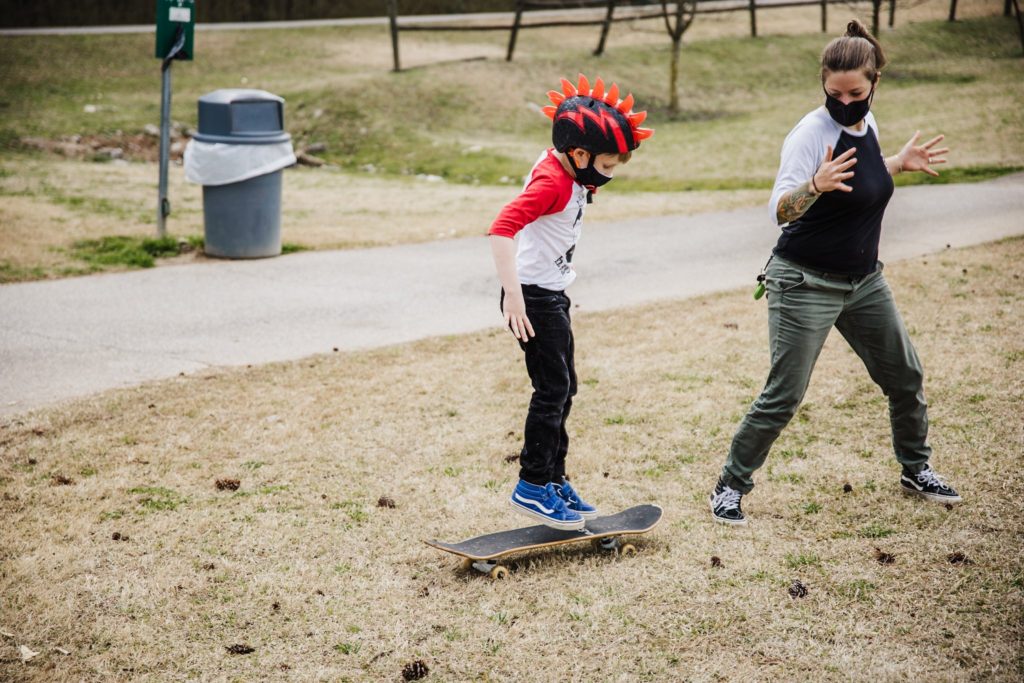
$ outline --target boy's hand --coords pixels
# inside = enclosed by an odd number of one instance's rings
[[[506,296],[504,300],[503,309],[506,324],[516,338],[523,342],[528,342],[530,337],[536,336],[534,330],[525,310],[525,303],[521,294],[519,296],[511,295],[506,292]]]

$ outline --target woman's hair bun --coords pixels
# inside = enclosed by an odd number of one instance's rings
[[[847,25],[846,33],[845,35],[849,37],[862,37],[870,40],[871,36],[870,32],[866,28],[866,27],[857,20],[853,18]]]

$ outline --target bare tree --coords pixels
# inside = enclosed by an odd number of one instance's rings
[[[671,113],[679,113],[679,97],[678,82],[680,49],[683,35],[692,23],[696,12],[697,0],[680,0],[674,3],[674,8],[670,11],[668,3],[663,0],[661,4],[666,28],[672,41],[672,48],[670,65],[669,108]]]
[[[871,0],[872,6],[872,34],[878,37],[881,26],[880,17],[883,0]],[[892,0],[890,0],[890,4],[892,4]]]

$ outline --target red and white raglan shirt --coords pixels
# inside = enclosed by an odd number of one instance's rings
[[[577,183],[556,157],[553,149],[547,149],[540,157],[527,176],[522,193],[503,208],[487,233],[514,239],[518,234],[517,269],[520,284],[535,285],[549,290],[562,291],[572,284],[576,276],[572,261],[574,251],[581,234],[582,222],[588,190]]]

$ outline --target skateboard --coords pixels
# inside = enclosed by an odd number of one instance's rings
[[[463,557],[462,566],[466,571],[471,568],[494,579],[502,579],[508,577],[508,569],[497,561],[501,558],[518,552],[588,541],[595,547],[627,556],[635,555],[637,551],[633,544],[621,542],[620,536],[644,534],[654,528],[662,518],[662,508],[656,505],[646,504],[633,507],[613,515],[598,517],[588,521],[582,530],[560,530],[541,525],[526,527],[478,536],[458,543],[447,543],[436,540],[424,541],[431,547]]]

